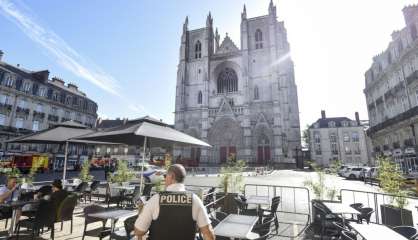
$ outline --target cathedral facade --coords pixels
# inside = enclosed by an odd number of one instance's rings
[[[200,165],[216,166],[225,162],[230,157],[244,160],[251,165],[275,165],[295,163],[295,157],[300,149],[300,128],[297,89],[294,78],[294,66],[289,54],[290,50],[285,27],[283,22],[277,20],[276,8],[271,1],[266,15],[248,19],[245,6],[241,14],[240,39],[240,48],[226,35],[221,43],[217,29],[214,31],[212,15],[208,14],[205,27],[197,29],[188,29],[188,17],[185,21],[181,38],[180,55],[177,76],[175,115],[175,128],[207,142],[214,147],[208,149],[191,147],[174,148],[174,158],[178,160],[189,160]]]

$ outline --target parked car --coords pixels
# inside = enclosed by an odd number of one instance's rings
[[[362,167],[362,171],[360,173],[359,179],[364,180],[364,178],[369,176],[371,168],[369,167]]]
[[[345,165],[344,165],[340,166],[340,167],[337,173],[339,176],[343,176],[343,173],[346,171],[349,166]]]
[[[344,173],[343,172],[343,177],[350,179],[360,179],[360,175],[363,169],[363,167],[348,167]]]
[[[145,182],[149,182],[154,184],[163,180],[164,180],[164,175],[166,174],[166,170],[154,165],[146,164],[144,166],[144,172],[143,176],[145,180]],[[141,177],[141,165],[134,167],[135,171],[135,175],[136,179],[140,179]]]

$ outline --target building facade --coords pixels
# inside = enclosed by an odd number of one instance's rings
[[[227,35],[221,43],[217,29],[214,31],[213,20],[209,12],[205,27],[192,30],[188,29],[188,18],[184,24],[181,38],[180,55],[177,77],[175,116],[175,128],[209,143],[214,147],[210,149],[190,148],[177,148],[174,152],[174,159],[188,159],[195,160],[201,165],[218,165],[225,162],[230,157],[235,157],[246,161],[250,164],[259,165],[274,165],[294,163],[295,151],[300,151],[300,129],[297,90],[294,77],[294,67],[289,52],[289,44],[287,40],[287,33],[283,22],[277,20],[276,8],[271,1],[266,15],[252,18],[248,18],[245,6],[241,15],[240,37],[241,41],[240,49]]]
[[[341,117],[327,118],[324,110],[321,113],[321,118],[319,119],[309,127],[309,142],[311,159],[321,166],[329,166],[334,161],[339,160],[344,164],[361,166],[370,164],[368,153],[367,138],[365,132],[365,126],[367,126],[360,121],[357,111],[355,114],[355,120],[352,120],[346,117]]]
[[[417,29],[418,23],[418,5],[404,7],[403,12],[406,25],[402,30],[392,32],[392,39],[387,48],[380,54],[374,57],[372,65],[365,73],[365,86],[364,93],[366,97],[367,106],[370,123],[370,127],[367,133],[371,139],[374,156],[383,154],[389,156],[396,155],[398,163],[403,167],[407,169],[417,169],[418,165],[415,161],[415,157],[417,137],[416,135],[418,124],[418,33]]]
[[[1,148],[4,152],[5,148],[4,141],[10,138],[49,128],[51,125],[70,120],[83,124],[89,127],[94,127],[97,117],[97,104],[86,96],[86,94],[80,91],[76,85],[71,83],[67,84],[61,79],[55,77],[49,80],[49,71],[29,71],[18,66],[14,66],[2,61],[3,53],[4,52],[0,51],[0,136]],[[41,149],[32,149],[31,145],[22,147],[20,144],[8,144],[8,150],[15,151],[46,151],[46,145]],[[39,147],[35,144],[33,147]]]

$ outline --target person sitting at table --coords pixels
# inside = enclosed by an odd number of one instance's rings
[[[148,201],[139,215],[135,223],[135,234],[140,240],[149,231],[149,240],[164,240],[171,239],[194,240],[196,232],[196,223],[199,228],[202,235],[205,240],[211,240],[215,238],[206,209],[198,196],[190,192],[186,192],[185,187],[183,183],[186,176],[186,170],[181,164],[173,164],[167,171],[165,179],[166,192],[161,192],[155,195]]]
[[[12,201],[12,199],[15,197],[12,195],[17,194],[17,191],[15,191],[17,187],[17,178],[14,176],[12,176],[7,178],[7,182],[5,186],[4,187],[0,187],[0,203],[4,203]],[[8,207],[0,207],[0,219],[10,218],[12,215],[12,208]],[[20,216],[20,211],[18,211],[16,216],[18,220]]]
[[[53,206],[56,211],[60,211],[58,210],[62,207],[61,205],[64,200],[68,195],[69,194],[65,189],[64,191],[62,183],[60,179],[57,179],[53,181],[52,186],[52,193],[50,199]]]

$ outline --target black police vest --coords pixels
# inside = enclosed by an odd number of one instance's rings
[[[149,240],[195,240],[196,224],[192,216],[192,211],[193,193],[187,192],[159,192],[159,215],[157,219],[152,221],[149,231]]]

